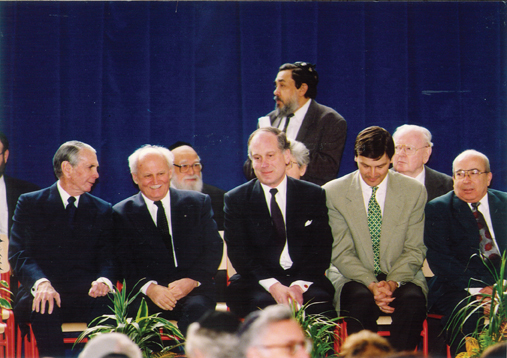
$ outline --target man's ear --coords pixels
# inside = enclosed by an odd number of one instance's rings
[[[300,88],[298,89],[298,93],[300,97],[305,97],[306,93],[308,89],[308,85],[306,83],[302,83]]]
[[[9,150],[7,150],[9,149],[5,150],[3,155],[4,159],[4,161],[6,164],[9,156]]]
[[[135,184],[138,185],[137,174],[133,173],[132,174],[132,178]]]
[[[61,165],[62,172],[64,176],[69,176],[72,171],[73,168],[70,162],[66,161],[63,161]]]

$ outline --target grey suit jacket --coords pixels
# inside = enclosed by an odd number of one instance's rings
[[[443,173],[437,171],[425,166],[425,186],[427,190],[428,197],[427,198],[427,203],[435,198],[445,194],[452,190],[453,190],[453,182],[452,177]]]
[[[389,171],[386,197],[384,206],[380,245],[380,263],[382,271],[387,274],[387,280],[392,280],[398,282],[411,282],[422,288],[423,292],[427,295],[427,284],[421,269],[425,258],[426,250],[423,241],[424,219],[424,210],[427,194],[424,186],[415,180],[398,173]],[[334,238],[331,267],[328,271],[328,277],[333,283],[336,290],[335,303],[338,312],[339,308],[341,290],[344,284],[352,280],[359,282],[367,286],[372,282],[377,282],[374,272],[372,243],[367,223],[367,213],[364,205],[360,182],[360,174],[358,170],[339,179],[334,180],[324,186],[326,193],[329,219]]]

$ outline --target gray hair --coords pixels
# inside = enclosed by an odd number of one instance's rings
[[[169,168],[172,168],[174,160],[174,156],[169,149],[162,146],[152,145],[146,144],[139,148],[133,153],[128,157],[129,168],[131,173],[137,174],[138,162],[141,156],[148,154],[158,154],[163,156],[166,160]]]
[[[143,356],[141,350],[135,343],[131,341],[129,337],[124,334],[115,332],[109,332],[100,334],[92,338],[86,345],[83,351],[80,353],[78,358],[100,358],[115,354],[115,356],[121,355],[130,358],[142,358]]]
[[[396,138],[399,136],[413,131],[419,133],[423,138],[427,145],[431,147],[433,146],[432,139],[432,135],[430,131],[424,127],[415,125],[405,124],[404,125],[397,127],[395,131],[392,136],[394,141],[396,142]]]
[[[292,155],[297,162],[299,167],[307,166],[309,164],[310,160],[310,152],[305,145],[301,142],[294,140],[291,143],[290,150]]]
[[[259,344],[263,339],[263,334],[271,324],[287,320],[292,320],[293,318],[290,308],[284,305],[279,304],[266,307],[265,309],[253,312],[248,315],[239,329],[239,347],[238,349],[239,357],[246,357],[246,353],[250,347]]]
[[[63,174],[61,166],[64,161],[69,162],[74,168],[79,162],[79,154],[81,150],[86,149],[90,150],[94,153],[96,153],[95,149],[89,145],[85,143],[78,141],[75,140],[66,142],[59,147],[53,158],[53,167],[56,178],[61,178]]]
[[[488,157],[482,153],[472,149],[470,149],[464,151],[457,156],[454,160],[452,164],[452,172],[454,177],[455,166],[456,162],[462,159],[467,156],[474,156],[478,157],[482,159],[485,165],[485,168],[486,172],[490,172],[490,163]]]
[[[262,132],[270,133],[276,136],[277,140],[277,146],[282,152],[285,150],[290,150],[290,145],[291,143],[284,132],[275,127],[261,127],[254,131],[250,136],[247,143],[248,147],[248,155],[251,160],[251,153],[250,146],[251,142],[256,135]]]
[[[223,331],[220,332],[215,330],[202,327],[198,322],[194,322],[188,327],[185,345],[185,352],[188,358],[193,358],[197,356],[196,351],[200,351],[207,358],[234,358],[237,356],[238,344],[239,340],[236,334]]]

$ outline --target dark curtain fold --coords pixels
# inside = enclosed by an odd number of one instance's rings
[[[354,171],[353,142],[358,132],[367,126],[380,125],[392,132],[399,124],[410,123],[423,125],[433,133],[435,146],[429,166],[450,174],[452,159],[464,149],[475,148],[489,156],[494,174],[493,187],[507,191],[506,50],[506,4],[498,2],[423,2],[417,3],[341,2],[0,2],[1,29],[0,48],[1,113],[0,129],[8,135],[12,148],[7,173],[48,187],[53,181],[51,159],[58,146],[65,141],[77,138],[97,148],[101,167],[101,179],[93,193],[114,203],[136,192],[128,173],[127,156],[145,143],[169,145],[178,140],[188,141],[196,148],[204,164],[204,181],[228,190],[244,182],[241,166],[246,157],[248,135],[256,128],[258,118],[273,109],[273,82],[280,64],[301,60],[316,63],[320,78],[317,101],[334,108],[346,118],[350,128],[339,176]]]

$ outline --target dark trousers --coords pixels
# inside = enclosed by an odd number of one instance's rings
[[[465,352],[466,348],[464,344],[464,337],[474,331],[483,312],[482,308],[474,314],[471,314],[464,323],[463,320],[459,320],[459,325],[451,321],[450,327],[454,326],[457,328],[445,330],[447,323],[452,320],[453,314],[457,313],[459,309],[466,305],[468,301],[464,299],[470,297],[473,299],[464,289],[457,289],[455,290],[450,290],[441,296],[430,308],[430,313],[434,313],[443,315],[441,322],[443,330],[445,334],[446,342],[450,345],[452,353]]]
[[[242,278],[237,274],[230,279],[230,283],[226,290],[226,302],[231,311],[240,317],[245,317],[249,313],[277,303],[268,291],[266,291],[261,285],[254,281]],[[325,277],[323,282],[314,282],[303,295],[304,303],[311,302],[316,303],[309,305],[305,312],[309,314],[322,314],[330,318],[338,317],[336,311],[332,302],[334,291],[331,283]],[[288,286],[291,282],[280,282]]]
[[[47,305],[45,314],[41,314],[34,311],[31,313],[30,320],[39,351],[41,357],[52,357],[56,358],[65,357],[65,349],[63,341],[63,334],[61,328],[62,323],[71,322],[85,322],[90,323],[94,318],[110,312],[108,306],[113,305],[108,297],[93,298],[89,296],[67,295],[61,293],[61,308],[55,304],[52,315],[47,313]]]
[[[394,291],[393,296],[396,299],[389,305],[395,309],[391,315],[392,321],[389,340],[394,349],[401,351],[409,351],[414,350],[419,342],[422,329],[422,325],[426,317],[426,299],[421,288],[412,283],[406,283]],[[380,315],[386,315],[380,311],[376,304],[372,294],[367,287],[360,283],[354,281],[350,281],[343,286],[340,297],[341,315],[346,317],[348,335],[365,329],[374,332],[379,331],[376,322]]]

